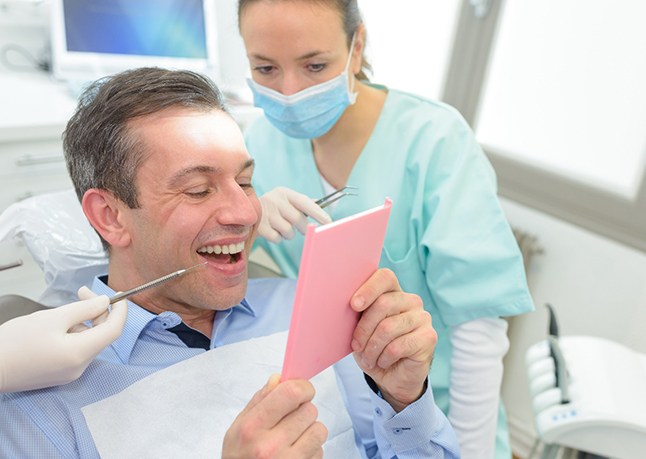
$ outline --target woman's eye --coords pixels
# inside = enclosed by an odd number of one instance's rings
[[[326,64],[321,63],[317,63],[315,64],[309,64],[308,67],[310,71],[318,73],[325,69],[326,65]]]
[[[269,74],[273,70],[273,66],[268,65],[264,66],[256,66],[253,70],[261,74],[265,75]]]

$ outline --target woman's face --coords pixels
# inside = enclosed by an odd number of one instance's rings
[[[250,65],[253,81],[286,95],[291,95],[311,86],[330,80],[343,72],[349,55],[346,36],[344,32],[340,12],[333,7],[310,1],[258,1],[250,3],[244,10],[240,18],[240,28]],[[362,59],[356,51],[350,64],[350,74],[358,73]]]

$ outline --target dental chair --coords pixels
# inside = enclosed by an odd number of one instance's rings
[[[108,260],[107,255],[98,236],[85,217],[74,190],[67,190],[34,196],[9,206],[0,216],[0,241],[7,239],[19,240],[24,245],[44,273],[46,288],[37,301],[16,295],[5,295],[0,297],[0,323],[18,315],[26,314],[51,306],[57,306],[78,300],[77,291],[81,285],[91,285],[95,276],[107,273]],[[250,277],[281,277],[280,273],[251,260],[248,265]]]
[[[9,294],[0,296],[0,325],[16,317],[29,314],[47,308],[45,305],[20,295],[15,295]]]
[[[560,336],[553,309],[548,306],[550,311],[549,337],[533,345],[526,352],[526,365],[538,438],[528,459],[532,459],[542,445],[542,459],[555,459],[562,449],[565,455],[578,451],[596,457],[609,457],[617,459],[640,459],[646,457],[646,355],[635,351],[621,344],[602,338],[590,336]]]

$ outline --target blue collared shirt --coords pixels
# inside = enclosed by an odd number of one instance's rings
[[[128,319],[122,335],[93,361],[79,379],[68,384],[48,389],[4,394],[0,399],[0,456],[14,458],[99,458],[98,452],[81,411],[82,407],[114,395],[130,385],[157,371],[204,352],[198,348],[189,348],[169,329],[181,323],[180,317],[171,311],[155,315],[129,301]],[[418,401],[396,414],[389,404],[368,387],[359,368],[345,365],[337,368],[341,391],[353,424],[362,455],[377,458],[459,457],[458,445],[455,435],[446,418],[436,406],[430,388]],[[246,298],[240,304],[215,314],[211,348],[286,330],[289,325],[295,280],[271,279],[250,279]],[[92,289],[98,294],[111,295],[115,292],[97,278]]]

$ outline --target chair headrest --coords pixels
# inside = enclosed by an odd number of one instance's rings
[[[62,192],[48,193],[32,197],[11,205],[0,216],[0,242],[11,238],[22,242],[43,271],[47,287],[38,300],[42,303],[49,306],[55,306],[78,300],[77,291],[83,285],[91,285],[94,276],[107,273],[108,259],[99,237],[86,219],[74,190],[67,190]]]

